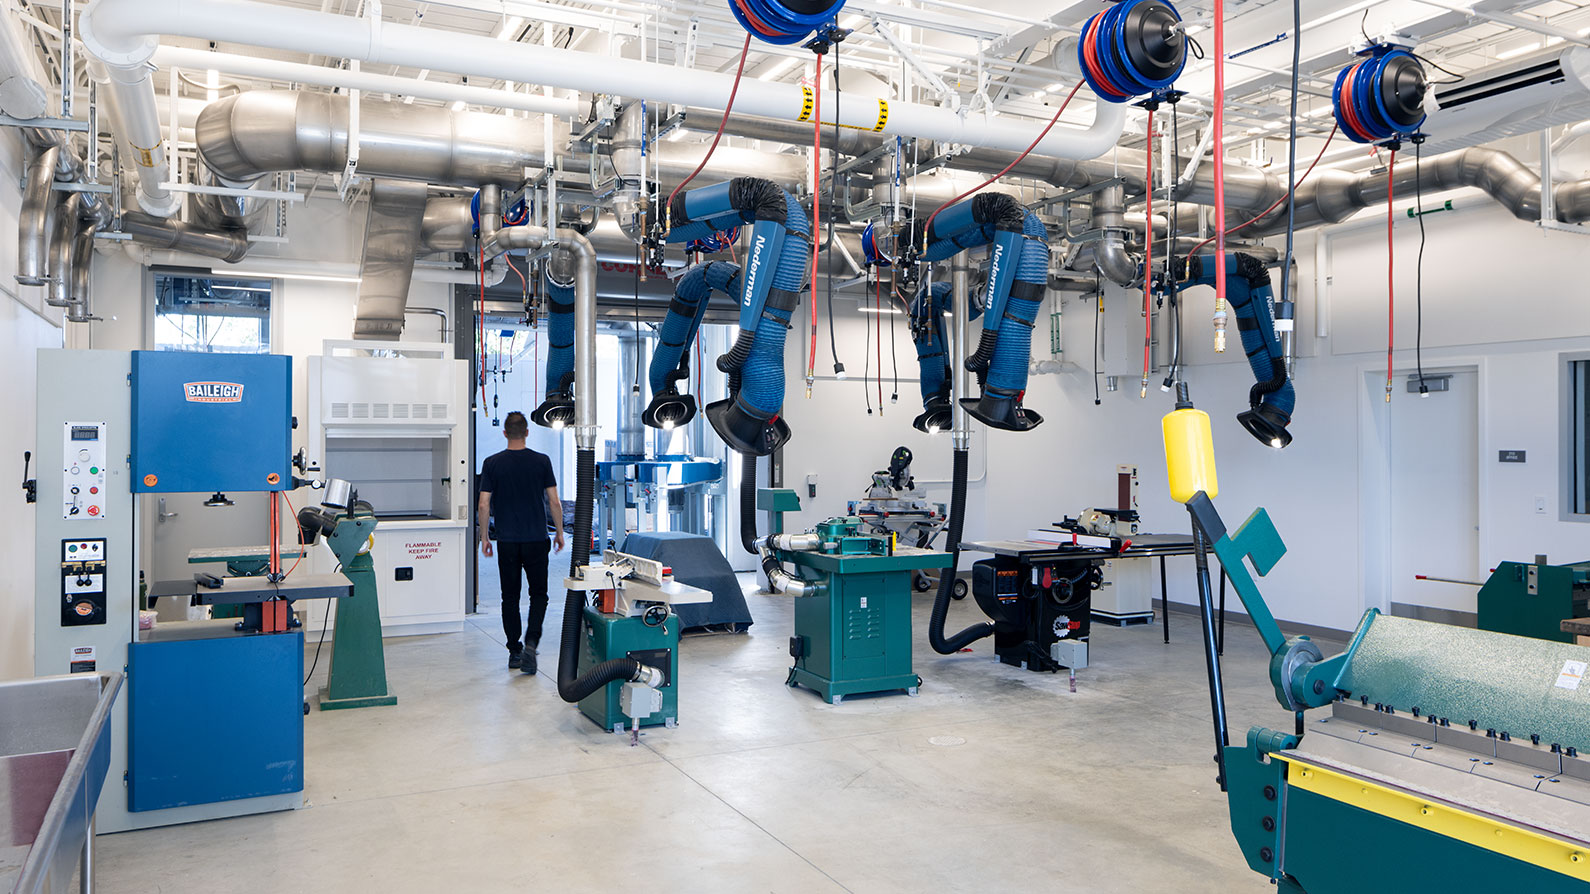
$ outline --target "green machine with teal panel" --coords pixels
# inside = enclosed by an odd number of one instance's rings
[[[1575,642],[1574,636],[1562,630],[1562,621],[1590,617],[1590,561],[1556,566],[1548,564],[1545,556],[1537,556],[1534,563],[1500,562],[1477,594],[1478,625],[1480,629],[1565,642]]]
[[[757,492],[757,508],[772,513],[774,533],[758,542],[771,590],[796,597],[790,653],[794,661],[786,684],[809,688],[834,705],[849,695],[896,691],[915,695],[921,682],[912,665],[911,601],[915,571],[949,567],[950,554],[898,545],[898,537],[867,533],[867,523],[857,517],[834,517],[821,522],[812,531],[800,534],[782,534],[782,513],[800,510],[799,497],[790,489],[764,489]],[[794,574],[784,569],[785,562],[794,567]]]
[[[1283,636],[1254,580],[1274,568],[1286,550],[1266,511],[1258,509],[1236,531],[1228,531],[1211,501],[1217,493],[1207,415],[1192,409],[1184,397],[1164,424],[1172,496],[1189,507],[1198,543],[1199,584],[1220,785],[1227,792],[1232,831],[1249,866],[1290,894],[1504,890],[1558,893],[1590,891],[1590,726],[1590,648],[1366,612],[1345,650],[1328,658],[1308,636]],[[1241,744],[1228,743],[1219,657],[1214,647],[1205,544],[1215,552],[1272,656],[1270,674],[1278,702],[1296,715],[1290,731],[1252,727]]]

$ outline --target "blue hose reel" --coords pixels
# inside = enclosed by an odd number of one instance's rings
[[[835,21],[846,0],[728,0],[729,8],[742,27],[762,41],[777,45],[785,45],[799,43],[821,27]]]
[[[1423,67],[1416,56],[1404,48],[1381,44],[1364,51],[1363,58],[1339,72],[1332,91],[1334,116],[1340,130],[1354,142],[1380,144],[1393,143],[1420,135],[1419,128],[1425,121],[1424,102],[1428,87]]]
[[[1106,102],[1123,103],[1136,97],[1166,90],[1182,72],[1187,57],[1187,40],[1178,11],[1164,0],[1125,0],[1093,16],[1084,24],[1077,49],[1079,62],[1084,78],[1096,94]]]

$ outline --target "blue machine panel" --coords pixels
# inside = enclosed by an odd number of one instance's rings
[[[303,636],[298,632],[130,644],[129,650],[129,698],[128,809],[135,812],[297,792],[303,790]]]
[[[132,425],[132,490],[138,492],[274,491],[287,489],[291,479],[291,360],[287,356],[140,351],[131,354]]]

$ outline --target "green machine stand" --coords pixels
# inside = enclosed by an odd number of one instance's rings
[[[331,518],[332,529],[326,535],[328,545],[341,563],[341,571],[354,585],[353,595],[337,603],[328,684],[319,692],[319,708],[325,710],[395,705],[398,698],[389,692],[387,684],[376,578],[368,547],[378,522],[373,515],[357,513]]]
[[[582,675],[595,664],[615,658],[633,658],[665,672],[665,682],[657,691],[661,698],[661,709],[639,720],[638,728],[658,726],[675,727],[678,715],[678,650],[680,623],[677,616],[669,612],[660,624],[651,624],[661,613],[646,617],[604,613],[588,606],[584,609],[585,629],[585,644],[579,655],[578,673]],[[615,680],[577,703],[581,712],[603,729],[618,733],[638,727],[624,709],[625,683]]]
[[[911,609],[913,572],[950,566],[950,554],[896,546],[894,538],[867,533],[862,518],[837,516],[820,523],[810,535],[782,538],[782,513],[800,510],[799,496],[789,489],[761,489],[757,495],[757,508],[772,513],[774,537],[769,538],[769,553],[780,562],[794,566],[794,578],[806,584],[794,598],[794,631],[789,650],[794,662],[786,685],[810,688],[832,704],[839,704],[847,695],[901,691],[914,696],[921,681],[913,670]],[[796,544],[812,548],[788,549],[780,547]]]
[[[1547,565],[1544,556],[1538,556],[1536,563],[1529,564],[1507,561],[1500,563],[1477,595],[1478,627],[1483,630],[1569,643],[1575,642],[1574,635],[1562,632],[1562,621],[1590,616],[1590,562],[1561,565]]]

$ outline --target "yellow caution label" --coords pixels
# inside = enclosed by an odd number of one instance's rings
[[[875,132],[881,132],[887,124],[889,114],[887,100],[877,99],[878,108],[875,123],[871,126],[846,124],[841,122],[827,121],[822,122],[822,126],[836,126],[856,130]],[[804,116],[801,120],[807,120]]]
[[[137,164],[142,167],[154,167],[153,150],[130,145],[137,157]]]
[[[810,121],[813,114],[815,102],[814,92],[810,86],[801,86],[802,94],[802,105],[800,113],[797,120],[803,122]]]
[[[1449,804],[1378,784],[1281,754],[1275,755],[1289,764],[1288,785],[1486,850],[1550,870],[1578,880],[1590,882],[1590,847],[1558,838],[1487,816],[1472,813]]]

